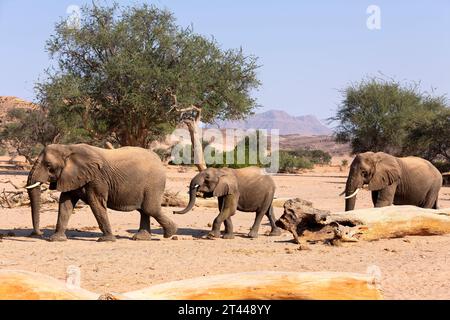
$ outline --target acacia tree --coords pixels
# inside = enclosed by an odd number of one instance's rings
[[[187,125],[191,133],[194,150],[201,151],[201,138],[198,134],[199,121],[212,122],[216,119],[240,119],[251,113],[256,104],[250,93],[260,85],[256,75],[257,57],[247,56],[240,50],[223,50],[215,40],[195,33],[191,27],[185,28],[178,26],[172,13],[149,5],[120,8],[117,4],[107,7],[94,5],[83,7],[79,26],[74,27],[65,19],[56,25],[55,33],[47,43],[47,50],[56,63],[46,74],[46,79],[37,85],[38,97],[41,104],[48,111],[50,116],[61,120],[78,118],[77,124],[94,139],[108,139],[123,146],[127,145],[147,147],[151,141],[168,133],[181,121]],[[204,169],[203,155],[196,152],[199,170]]]
[[[445,161],[450,164],[450,109],[446,108],[429,119],[419,119],[415,122],[411,124],[411,127],[408,133],[404,149],[404,153],[420,156],[431,161]]]
[[[393,80],[386,80],[375,78],[369,78],[347,87],[343,92],[343,99],[335,117],[330,118],[331,121],[337,121],[338,125],[335,131],[337,141],[343,143],[351,143],[353,154],[368,151],[382,151],[397,155],[403,155],[406,151],[405,146],[417,143],[417,141],[409,141],[413,123],[428,123],[439,113],[446,109],[446,99],[441,96],[433,96],[425,92],[421,92],[416,84],[403,84]]]
[[[6,116],[10,121],[3,126],[0,131],[0,145],[4,147],[7,151],[13,149],[17,155],[24,156],[30,164],[33,162],[34,157],[38,155],[42,147],[53,142],[56,142],[59,136],[59,130],[47,120],[47,116],[40,108],[29,109],[16,108],[9,110]]]

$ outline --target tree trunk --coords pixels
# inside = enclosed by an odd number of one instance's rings
[[[207,168],[204,158],[203,148],[202,141],[202,137],[200,133],[200,129],[199,125],[200,121],[200,118],[193,120],[185,120],[184,122],[187,126],[191,137],[192,149],[194,157],[194,164],[197,168],[199,172],[206,170]]]
[[[323,272],[308,272],[304,273],[292,272],[258,272],[231,274],[205,277],[165,283],[136,291],[119,294],[107,294],[100,296],[95,293],[73,286],[68,286],[70,273],[66,283],[45,275],[24,271],[0,270],[0,300],[106,300],[162,300],[286,300],[378,300],[382,298],[379,281],[376,275],[366,274]]]
[[[151,300],[245,300],[365,300],[377,300],[382,298],[378,280],[375,275],[368,275],[345,273],[314,272],[309,273],[287,272],[251,272],[245,273],[231,274],[205,277],[165,283],[137,291],[125,293],[120,298]]]
[[[276,223],[277,226],[292,233],[296,242],[300,244],[300,237],[305,233],[305,241],[312,238],[316,241],[322,240],[336,245],[339,241],[348,242],[355,242],[361,240],[369,241],[382,239],[397,238],[414,235],[419,236],[450,234],[450,209],[427,209],[411,206],[393,206],[378,208],[363,209],[339,213],[329,213],[315,209],[311,205],[300,199],[293,199],[286,202],[284,208],[284,213]]]
[[[202,137],[199,124],[200,124],[202,115],[202,108],[196,105],[191,105],[186,108],[180,108],[176,94],[173,93],[171,89],[168,89],[168,93],[172,96],[173,102],[172,110],[175,110],[180,113],[181,122],[183,122],[187,127],[189,131],[192,145],[192,149],[194,156],[194,164],[200,172],[206,170],[207,168],[204,157],[202,141]]]
[[[80,288],[70,288],[63,282],[42,274],[25,271],[14,270],[0,270],[0,300],[93,300],[97,299],[99,295]]]

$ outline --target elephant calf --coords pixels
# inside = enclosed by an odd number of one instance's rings
[[[189,193],[190,197],[189,203],[186,209],[173,214],[184,214],[190,211],[194,206],[197,192],[202,192],[205,197],[217,196],[220,212],[213,224],[212,230],[209,235],[211,237],[220,237],[220,231],[221,225],[224,221],[225,227],[224,239],[230,239],[234,238],[233,229],[231,218],[238,210],[246,212],[256,212],[256,217],[254,223],[248,236],[252,238],[257,238],[261,221],[264,215],[268,216],[272,229],[270,235],[276,236],[281,234],[281,230],[275,225],[272,203],[275,191],[275,184],[273,180],[270,176],[262,174],[261,169],[256,167],[251,167],[242,169],[234,169],[226,168],[220,169],[210,168],[198,174],[191,180]]]
[[[375,207],[381,207],[393,205],[412,205],[424,208],[432,208],[437,209],[437,205],[439,192],[442,185],[442,177],[440,173],[429,161],[416,157],[410,157],[398,158],[382,152],[375,153],[368,152],[357,155],[351,165],[345,191],[346,198],[345,211],[354,210],[356,200],[356,196],[360,189],[367,185],[369,190],[372,191],[372,200]]]
[[[138,210],[141,216],[139,232],[134,236],[134,240],[150,240],[150,217],[154,217],[164,229],[164,237],[170,237],[176,233],[177,227],[161,210],[161,202],[165,187],[166,179],[165,171],[160,159],[155,153],[141,148],[131,147],[109,150],[99,148],[83,144],[77,145],[49,145],[41,153],[34,165],[28,177],[28,191],[31,203],[33,226],[33,236],[43,236],[39,226],[40,192],[40,184],[50,182],[50,189],[61,191],[56,232],[51,236],[50,241],[63,241],[67,240],[65,233],[69,219],[77,202],[81,200],[90,206],[94,215],[103,234],[98,241],[115,241],[107,214],[107,208],[120,211],[129,211]]]

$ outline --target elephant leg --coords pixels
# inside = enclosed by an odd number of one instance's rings
[[[260,225],[263,217],[266,213],[266,211],[257,211],[254,223],[248,235],[248,237],[253,238],[257,238]]]
[[[281,234],[281,229],[276,226],[276,220],[273,211],[273,207],[272,204],[266,214],[270,222],[271,227],[271,231],[269,235],[270,236],[280,236]]]
[[[160,214],[156,215],[152,215],[156,220],[162,227],[164,231],[164,238],[169,238],[176,234],[178,229],[176,224],[164,214],[160,211]]]
[[[220,237],[220,230],[222,223],[228,219],[236,213],[238,200],[235,195],[228,195],[223,197],[219,201],[219,205],[221,202],[221,210],[219,214],[216,218],[213,223],[212,231],[207,236],[216,238]]]
[[[434,209],[438,209],[437,205],[439,190],[437,192],[433,190],[431,190],[426,196],[426,197],[422,205],[420,206],[423,208]]]
[[[229,218],[224,221],[225,227],[225,232],[223,236],[223,239],[234,239],[233,224],[231,218]]]
[[[133,236],[133,240],[142,241],[147,241],[151,240],[151,234],[150,219],[150,215],[144,212],[145,211],[140,211],[140,225],[138,233],[137,233]]]
[[[89,204],[99,226],[99,227],[103,234],[98,240],[98,242],[112,242],[116,241],[116,239],[112,232],[110,223],[108,218],[107,213],[106,199],[102,199],[95,195],[89,195]]]
[[[394,201],[397,184],[392,184],[378,192],[378,197],[376,202],[375,207],[383,207],[390,206],[392,205]]]
[[[378,199],[379,193],[378,191],[372,191],[371,193],[372,201],[375,208]]]
[[[143,211],[151,217],[155,218],[156,221],[160,224],[163,229],[164,233],[164,238],[169,238],[176,234],[178,229],[176,224],[162,212],[161,205],[162,194],[158,195],[149,192],[145,196],[146,200],[143,206]]]
[[[79,199],[73,195],[69,193],[61,193],[59,201],[59,207],[57,224],[55,232],[49,239],[51,241],[66,241],[67,239],[65,232],[67,228],[68,222],[75,206]]]

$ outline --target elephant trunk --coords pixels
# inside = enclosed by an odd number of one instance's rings
[[[191,181],[189,189],[189,202],[187,206],[184,210],[180,211],[175,211],[172,213],[177,214],[185,214],[190,211],[194,207],[196,199],[197,193],[197,191],[200,185],[197,180],[199,179],[195,178]]]
[[[41,194],[40,183],[45,182],[49,179],[48,178],[42,166],[42,153],[35,163],[32,169],[29,174],[27,182],[27,189],[30,200],[32,216],[33,229],[32,236],[41,236],[42,234],[40,227],[40,218]]]
[[[349,211],[354,210],[356,202],[356,195],[360,188],[360,184],[362,187],[362,183],[355,178],[353,170],[351,170],[349,176],[347,180],[345,191],[345,211]]]

